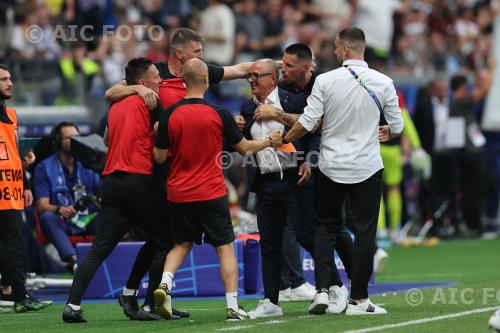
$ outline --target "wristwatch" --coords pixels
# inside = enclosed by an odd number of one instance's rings
[[[60,215],[60,210],[62,207],[63,206],[57,205],[56,208],[55,213],[59,215]]]

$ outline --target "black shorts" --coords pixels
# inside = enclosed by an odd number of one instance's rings
[[[204,242],[212,245],[216,247],[231,243],[235,240],[232,224],[227,196],[222,197],[206,201],[191,202],[185,203],[175,203],[169,202],[170,208],[171,226],[172,235],[175,243],[192,242],[198,244],[202,244],[202,237],[204,234]]]

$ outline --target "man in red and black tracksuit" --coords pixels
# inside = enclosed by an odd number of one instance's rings
[[[168,181],[168,194],[169,208],[172,221],[171,228],[175,246],[167,256],[165,267],[160,286],[154,293],[157,313],[166,319],[172,316],[170,293],[173,283],[174,274],[195,243],[200,244],[204,235],[204,241],[214,246],[220,259],[222,279],[226,290],[227,320],[238,320],[249,319],[248,315],[238,307],[237,301],[238,279],[238,271],[233,242],[234,236],[228,204],[227,193],[219,158],[222,152],[223,141],[242,154],[248,152],[254,153],[270,146],[281,144],[280,131],[271,132],[269,137],[256,141],[247,141],[239,131],[232,115],[227,110],[207,102],[203,98],[209,82],[207,66],[200,59],[191,59],[184,64],[184,79],[187,89],[185,99],[173,105],[160,117],[159,129],[155,143],[154,155],[156,163],[163,163],[170,155],[171,165]]]
[[[106,99],[110,102],[115,102],[132,95],[139,95],[150,109],[156,109],[158,97],[162,107],[166,109],[183,99],[186,93],[186,88],[183,78],[183,64],[187,61],[194,58],[203,59],[202,37],[192,29],[180,28],[173,32],[170,44],[171,48],[168,62],[154,63],[160,74],[161,80],[158,93],[143,85],[127,84],[123,82],[112,87],[106,91]],[[130,276],[122,293],[127,297],[123,301],[125,312],[129,302],[137,302],[132,295],[125,295],[132,290],[139,290],[140,282],[149,268],[149,283],[157,286],[160,277],[156,266],[151,266],[154,254],[152,242],[146,241],[137,256]],[[207,64],[209,81],[210,84],[217,84],[224,80],[230,80],[244,77],[247,73],[251,63],[242,63],[237,65],[221,67]],[[168,171],[168,165],[155,166],[155,174],[161,184],[165,184]],[[143,310],[152,310],[152,294],[149,287]],[[184,317],[189,316],[189,313],[174,311],[174,315]]]
[[[102,184],[102,209],[99,215],[100,223],[97,229],[96,236],[91,248],[79,265],[74,278],[67,305],[63,313],[63,320],[68,323],[87,322],[80,308],[82,296],[100,264],[104,261],[124,235],[133,226],[140,226],[155,245],[155,254],[161,258],[172,247],[165,201],[159,186],[153,177],[153,158],[154,124],[151,120],[151,114],[143,100],[138,95],[133,95],[111,105],[108,117],[108,130],[105,139],[109,144]],[[141,84],[157,91],[160,79],[158,70],[148,58],[137,58],[129,61],[126,68],[126,79],[129,84]],[[145,321],[150,318],[137,318]]]

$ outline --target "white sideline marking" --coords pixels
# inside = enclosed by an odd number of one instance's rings
[[[218,331],[236,331],[245,329],[255,327],[252,325],[237,325],[239,326],[235,326],[220,328],[216,330]]]
[[[436,321],[453,318],[465,316],[473,314],[491,311],[498,309],[498,306],[492,306],[494,307],[480,308],[476,309],[462,312],[439,316],[425,318],[398,323],[366,328],[362,329],[346,331],[342,333],[361,333],[377,331],[408,326],[421,324]]]
[[[266,322],[260,323],[258,324],[262,325],[267,325],[278,324],[285,323],[288,321],[286,320],[271,320]]]
[[[438,278],[447,277],[460,277],[464,275],[465,274],[459,273],[433,273],[429,274],[426,274],[426,277],[434,277]],[[384,275],[384,278],[410,278],[421,277],[421,275],[413,274],[390,274],[388,275]]]

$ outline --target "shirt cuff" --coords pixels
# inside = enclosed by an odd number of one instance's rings
[[[303,114],[299,117],[298,121],[307,131],[311,132],[314,128],[316,125],[313,120],[307,119],[307,117]]]
[[[402,133],[404,129],[404,124],[403,122],[400,124],[394,124],[389,126],[390,132],[394,134],[394,135],[398,135],[402,134]]]

